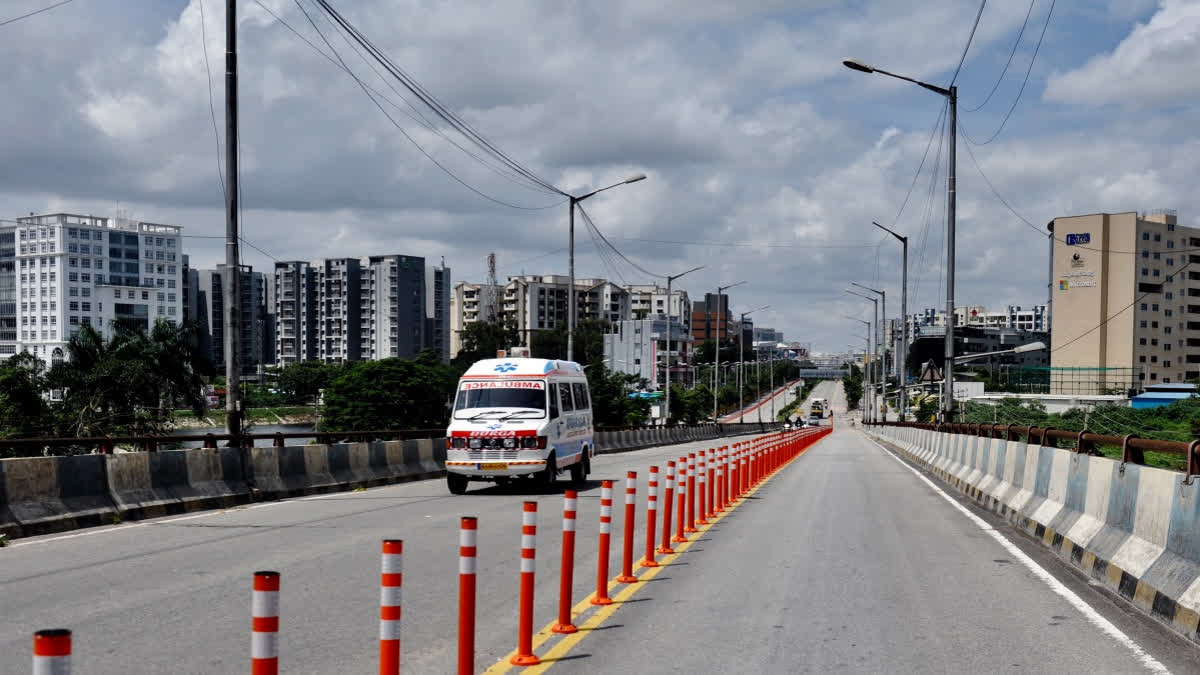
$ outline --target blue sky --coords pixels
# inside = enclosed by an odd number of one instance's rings
[[[663,275],[706,264],[683,285],[695,298],[722,281],[748,280],[733,296],[734,311],[770,304],[758,319],[820,349],[839,350],[868,306],[841,292],[851,281],[884,286],[899,300],[899,246],[881,241],[870,220],[892,225],[912,238],[910,311],[941,304],[944,159],[935,177],[933,149],[900,219],[896,219],[941,109],[939,97],[914,86],[842,68],[847,57],[945,85],[955,68],[979,5],[961,0],[897,1],[622,0],[600,3],[534,1],[447,3],[425,0],[338,0],[332,3],[417,80],[526,167],[559,188],[580,193],[644,170],[649,180],[605,193],[586,206],[611,243],[644,270]],[[219,235],[224,227],[200,26],[200,0],[78,1],[0,29],[0,88],[9,99],[0,108],[0,218],[51,210],[130,216],[182,225],[192,235]],[[565,273],[566,205],[535,211],[507,208],[477,197],[433,165],[389,122],[353,82],[249,0],[240,14],[245,237],[270,255],[246,251],[247,262],[393,252],[445,259],[456,279],[483,281],[487,252],[497,252],[501,274]],[[1199,213],[1196,64],[1200,62],[1200,4],[1197,0],[1058,2],[1020,102],[996,141],[971,149],[999,193],[1035,226],[1072,213],[1176,208],[1186,225]],[[1029,306],[1044,301],[1046,241],[994,198],[959,139],[958,304]],[[989,2],[958,80],[963,126],[977,142],[991,135],[1014,99],[1045,21],[1051,0],[1037,0],[1011,66],[986,108],[971,114],[999,77],[1030,4]],[[525,206],[550,206],[557,200],[500,177],[398,114],[403,129],[456,175],[493,198]],[[223,129],[223,2],[205,0],[207,40],[217,124]],[[582,227],[578,241],[579,273],[643,284],[647,275],[619,259],[601,255]],[[359,76],[384,92],[389,90],[319,17],[318,25]],[[315,43],[325,46],[292,0],[262,2]],[[196,266],[212,265],[223,255],[218,240],[193,238],[187,244]],[[0,19],[49,4],[42,0],[9,0]]]

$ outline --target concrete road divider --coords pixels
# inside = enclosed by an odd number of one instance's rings
[[[117,518],[117,512],[109,498],[105,475],[105,455],[80,455],[78,456],[4,459],[5,494],[9,511],[18,524],[24,537],[112,523]]]
[[[22,530],[14,515],[9,507],[9,502],[7,491],[5,473],[5,462],[0,461],[0,541],[7,539],[13,539],[22,536]]]
[[[1033,537],[1064,560],[1154,618],[1196,642],[1200,642],[1200,481],[1190,480],[1184,474],[1115,460],[1067,449],[1041,445],[1042,430],[1025,431],[1025,439],[1018,438],[1011,428],[1007,438],[912,427],[871,425],[865,430]]]

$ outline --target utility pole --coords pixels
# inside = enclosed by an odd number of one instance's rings
[[[667,276],[667,295],[666,299],[667,319],[666,389],[665,404],[666,411],[663,417],[665,426],[670,424],[670,413],[672,370],[671,347],[673,332],[673,322],[674,312],[672,302],[672,285],[673,281],[685,275],[703,268],[703,266],[699,266],[679,274]],[[684,309],[681,307],[681,314]],[[682,329],[682,320],[680,323]]]
[[[226,374],[226,433],[236,436],[242,434],[240,388],[240,282],[238,196],[238,101],[236,21],[236,0],[227,0],[226,20],[226,34],[227,40],[225,88],[226,100],[226,269],[224,284],[224,343]],[[235,440],[232,445],[241,445]]]
[[[721,318],[721,295],[724,290],[746,283],[744,280],[731,284],[717,287],[717,291],[715,299],[717,306],[717,317]],[[714,422],[717,422],[718,406],[719,373],[714,381],[715,383],[713,394],[713,412]],[[720,343],[720,326],[718,325],[716,336],[714,363],[719,365]],[[727,302],[724,322],[728,327],[728,300]]]
[[[947,322],[945,336],[945,378],[947,382],[947,392],[944,401],[945,422],[952,422],[953,408],[954,314],[956,215],[956,149],[957,127],[957,87],[952,85],[948,90],[947,96],[949,104],[949,130],[950,138],[948,154],[948,174],[947,237],[946,292]]]

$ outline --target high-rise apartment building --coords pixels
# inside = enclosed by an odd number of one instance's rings
[[[147,330],[159,319],[174,323],[183,319],[181,227],[124,219],[58,213],[17,218],[17,224],[0,227],[0,359],[24,350],[49,360],[65,358],[67,340],[83,325],[90,324],[108,338],[118,323]],[[4,300],[11,295],[11,304]]]
[[[650,319],[638,320],[623,320],[614,323],[612,332],[603,336],[604,364],[613,371],[633,375],[648,381],[652,389],[665,389],[668,377],[667,368],[670,363],[670,382],[689,388],[693,383],[692,361],[693,343],[691,336],[677,317],[668,318],[664,313]]]
[[[529,346],[531,333],[542,330],[551,330],[565,326],[568,319],[567,304],[568,278],[562,275],[512,275],[503,287],[497,287],[499,302],[496,320],[517,330],[521,345]],[[577,303],[577,321],[600,320],[613,323],[631,318],[633,293],[628,289],[603,279],[576,279],[574,295]],[[452,333],[450,355],[455,356],[461,349],[461,331],[474,322],[486,319],[490,314],[487,303],[489,295],[487,285],[458,282],[454,286],[450,301]],[[665,290],[657,300],[652,293],[643,298],[646,303],[665,302]],[[673,292],[677,304],[679,295]]]
[[[1150,384],[1183,382],[1200,377],[1200,246],[1200,229],[1178,225],[1176,213],[1168,209],[1141,215],[1135,212],[1060,217],[1053,221],[1052,259],[1052,369],[1071,369],[1075,372],[1090,372],[1090,387],[1097,393],[1138,389]]]
[[[449,269],[444,266],[426,269],[424,258],[404,255],[382,255],[365,257],[279,262],[275,267],[276,362],[282,365],[307,360],[338,362],[381,359],[391,357],[412,358],[425,348],[435,349],[446,360],[449,350]]]
[[[694,340],[699,341],[714,339],[737,338],[738,328],[730,313],[728,295],[706,293],[704,301],[697,301],[692,304],[691,328]]]
[[[273,328],[274,319],[269,311],[268,298],[269,278],[262,273],[253,271],[252,266],[242,266],[239,284],[240,301],[239,350],[241,366],[245,375],[254,375],[258,368],[274,362],[275,342],[269,339]],[[220,263],[216,269],[188,269],[186,288],[188,313],[200,330],[202,348],[220,372],[225,361],[225,323],[224,290],[226,266]]]

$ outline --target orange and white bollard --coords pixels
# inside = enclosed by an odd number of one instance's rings
[[[704,518],[711,519],[716,517],[716,505],[714,498],[716,495],[716,448],[708,448],[708,497],[704,505]]]
[[[727,488],[728,490],[727,501],[731,506],[737,501],[739,476],[738,465],[739,460],[742,450],[742,446],[738,444],[735,448],[729,460],[729,470],[730,476]]]
[[[688,485],[689,476],[688,465],[688,457],[679,457],[678,464],[679,474],[677,484],[677,508],[675,524],[675,534],[670,540],[675,543],[680,543],[688,541],[685,535],[685,512],[690,489]]]
[[[659,468],[653,465],[649,467],[647,497],[647,534],[644,558],[639,564],[643,567],[657,567],[658,563],[655,559],[655,541],[657,517],[657,496]]]
[[[684,532],[689,533],[697,532],[695,515],[697,486],[696,475],[697,471],[696,466],[696,453],[693,452],[688,455],[687,503],[687,511]]]
[[[749,455],[754,451],[753,447],[743,453],[740,462],[741,486],[740,484],[739,495],[744,497],[749,487]]]
[[[33,647],[32,670],[33,675],[69,675],[71,670],[72,634],[70,630],[64,629],[50,629],[35,632],[33,638]]]
[[[462,517],[460,526],[459,551],[459,606],[458,629],[458,666],[457,671],[459,675],[474,675],[476,600],[477,522],[477,517]]]
[[[708,502],[707,481],[706,450],[698,451],[697,463],[698,467],[697,474],[697,509],[695,522],[698,524],[707,524],[706,514],[708,513]]]
[[[518,639],[517,653],[510,661],[511,665],[526,666],[537,665],[541,660],[533,653],[532,644],[533,633],[537,518],[537,501],[525,501],[523,505],[520,565],[520,589]]]
[[[623,539],[622,572],[615,580],[620,583],[636,583],[637,579],[633,574],[633,540],[636,516],[636,482],[637,476],[636,472],[627,472],[625,495],[625,513]]]
[[[280,574],[274,571],[258,571],[253,574],[252,612],[251,675],[276,675],[278,671],[278,647]]]
[[[670,540],[673,509],[676,461],[668,461],[667,466],[665,486],[664,512],[662,530],[661,543],[656,553],[667,555],[673,554],[674,550],[670,545]]]
[[[382,541],[381,568],[381,589],[379,646],[380,660],[379,675],[398,675],[400,671],[402,604],[402,563],[403,541],[386,539]]]
[[[555,633],[575,633],[579,629],[572,623],[573,567],[577,513],[577,491],[567,489],[564,494],[564,505],[562,539],[562,550],[560,580],[560,594],[558,618],[557,623],[550,629]]]
[[[609,571],[612,512],[613,480],[603,480],[601,490],[597,578],[596,590],[591,601],[591,605],[609,605],[613,603],[607,592],[608,586],[608,569]]]

